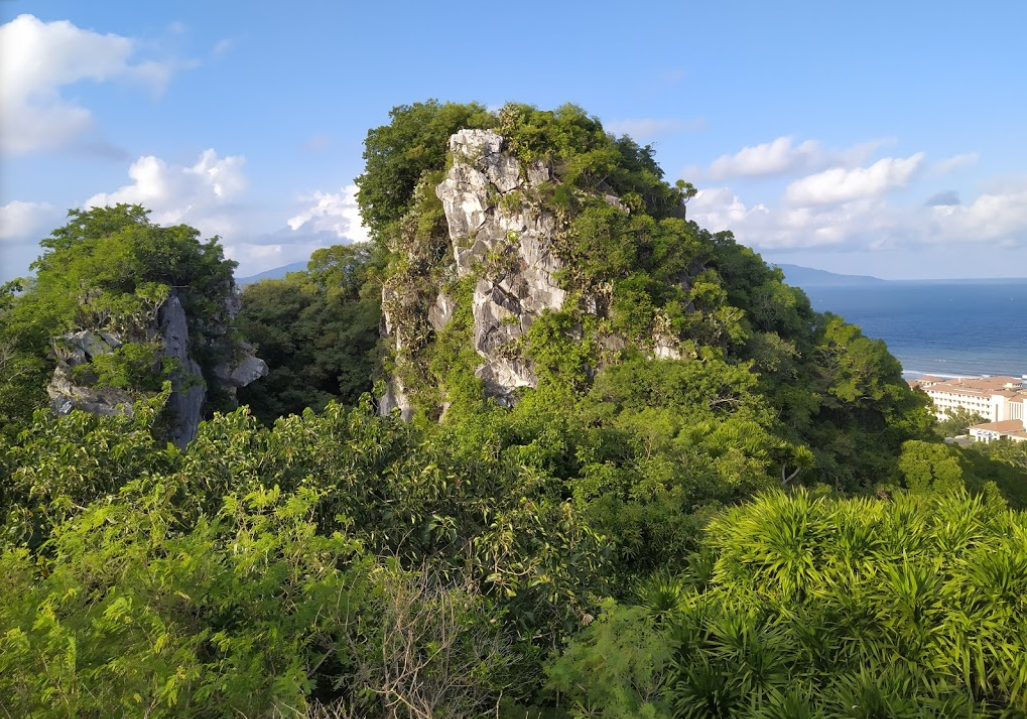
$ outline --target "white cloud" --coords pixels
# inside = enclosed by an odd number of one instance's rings
[[[690,168],[688,175],[716,180],[739,177],[764,177],[818,169],[833,165],[848,166],[858,165],[870,158],[875,151],[891,140],[875,140],[855,145],[843,150],[827,150],[816,140],[806,140],[797,144],[791,136],[782,136],[770,142],[746,147],[732,155],[724,155],[713,161],[707,170]]]
[[[218,41],[212,48],[212,54],[215,56],[221,56],[229,52],[235,45],[234,39],[226,38]]]
[[[0,241],[14,242],[40,239],[56,226],[62,214],[52,205],[48,203],[13,201],[0,207]]]
[[[922,152],[906,158],[885,158],[868,167],[849,169],[837,167],[805,177],[790,184],[785,191],[785,200],[794,205],[813,205],[841,203],[877,197],[891,190],[906,187],[921,167],[925,157]]]
[[[975,152],[961,154],[942,160],[935,164],[932,169],[935,174],[940,175],[944,175],[961,168],[975,164],[979,160],[979,155]]]
[[[794,146],[792,137],[780,137],[771,142],[753,146],[747,146],[734,155],[725,155],[714,160],[709,169],[709,176],[715,179],[743,176],[762,176],[779,174],[793,170],[808,163],[821,152],[820,145],[811,139]]]
[[[61,146],[90,128],[94,121],[89,110],[62,97],[61,88],[86,80],[101,82],[116,79],[136,81],[159,94],[182,63],[132,60],[138,49],[137,40],[112,34],[102,35],[91,30],[84,30],[67,21],[44,22],[31,15],[23,14],[0,27],[0,152],[18,154]]]
[[[246,188],[247,180],[243,170],[246,160],[240,156],[219,157],[215,150],[209,149],[202,153],[195,164],[188,167],[170,166],[160,158],[153,156],[140,157],[129,169],[128,173],[133,182],[110,193],[98,193],[84,203],[86,208],[121,203],[140,204],[151,210],[151,220],[159,224],[188,223],[208,235],[227,235],[238,228],[238,218],[230,202],[238,197]]]
[[[802,247],[818,247],[844,244],[855,231],[862,231],[866,226],[859,223],[856,218],[866,219],[868,213],[866,204],[854,203],[845,206],[825,208],[791,207],[776,208],[763,204],[748,206],[727,187],[700,191],[688,206],[689,217],[713,232],[731,230],[741,242],[763,249],[794,249]]]
[[[308,204],[307,208],[288,220],[289,227],[294,231],[303,231],[332,232],[336,237],[348,239],[353,242],[360,242],[368,240],[368,230],[364,227],[356,200],[357,186],[352,184],[345,187],[337,194],[316,192],[302,200]]]
[[[926,209],[929,220],[926,224],[929,232],[928,241],[939,243],[992,243],[1004,246],[1027,246],[1027,187],[982,195],[969,205],[933,205]]]
[[[688,131],[702,130],[705,126],[705,118],[700,117],[687,120],[673,119],[629,119],[611,122],[605,125],[606,131],[617,135],[626,134],[636,139],[642,139]]]
[[[1027,189],[1026,185],[980,195],[970,204],[890,204],[884,195],[831,204],[791,205],[747,204],[727,187],[700,191],[688,206],[689,217],[712,231],[731,230],[739,241],[762,250],[791,250],[820,247],[861,251],[930,246],[963,247],[1027,247]],[[968,263],[979,265],[977,272],[985,270],[983,254],[976,252],[968,256]]]

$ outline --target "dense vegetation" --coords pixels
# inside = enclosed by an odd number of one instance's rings
[[[267,379],[238,390],[239,402],[248,405],[258,418],[270,425],[277,417],[300,413],[308,407],[320,412],[331,399],[354,405],[362,393],[371,391],[380,319],[381,288],[373,284],[373,277],[381,270],[368,247],[341,245],[314,251],[306,272],[292,273],[283,280],[269,280],[245,286],[241,294],[242,309],[237,318],[238,332],[257,347],[259,355],[272,368]]]
[[[159,307],[174,294],[186,307],[195,341],[192,349],[210,389],[215,366],[226,358],[229,347],[222,337],[228,333],[226,305],[232,300],[234,262],[225,259],[217,237],[201,243],[198,230],[185,225],[162,227],[150,222],[146,208],[121,204],[111,207],[68,211],[68,222],[39,243],[45,251],[32,266],[36,274],[31,280],[11,282],[0,288],[0,422],[11,435],[37,409],[47,405],[46,387],[65,344],[62,334],[85,330],[116,335],[120,343],[113,353],[93,358],[75,377],[82,385],[123,390],[133,399],[154,395],[175,368],[163,359],[154,330]],[[230,400],[210,396],[210,410],[231,407]]]
[[[727,233],[711,234],[685,218],[690,186],[666,184],[649,148],[608,134],[581,110],[424,104],[394,109],[391,124],[369,132],[360,200],[374,243],[318,251],[306,271],[246,288],[233,333],[255,344],[272,372],[238,396],[251,407],[213,415],[183,452],[162,440],[159,421],[171,387],[149,377],[131,416],[31,412],[46,381],[48,339],[68,329],[84,283],[99,281],[112,298],[137,297],[141,282],[169,282],[170,257],[180,257],[200,316],[219,301],[226,266],[216,241],[200,244],[188,228],[154,228],[139,208],[110,210],[135,224],[73,236],[55,232],[32,283],[0,293],[1,335],[15,351],[0,355],[5,430],[0,439],[0,714],[21,717],[753,717],[1018,717],[1027,712],[1027,469],[1021,448],[998,443],[978,453],[942,444],[924,394],[910,391],[887,348],[837,317],[813,313],[805,296]],[[466,341],[468,310],[441,333],[427,331],[407,360],[376,344],[382,288],[437,288],[446,262],[441,209],[425,190],[446,169],[448,136],[461,127],[495,127],[522,160],[551,162],[558,177],[547,197],[566,219],[560,247],[578,274],[564,281],[606,286],[612,312],[591,325],[573,308],[536,321],[527,349],[540,368],[540,382],[509,409],[485,400]],[[421,403],[413,422],[379,414],[368,387],[400,368]],[[681,360],[654,360],[645,347],[655,328],[674,335],[688,349]],[[636,341],[620,355],[598,357],[599,337],[614,330]],[[608,187],[633,211],[624,216],[593,197]],[[451,403],[441,419],[428,408],[442,398]],[[106,210],[75,218],[100,221]]]

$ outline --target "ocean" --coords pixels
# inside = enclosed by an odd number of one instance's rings
[[[865,285],[804,287],[815,310],[832,312],[861,327],[865,336],[883,339],[891,352],[901,363],[906,377],[930,374],[953,376],[1006,375],[1019,377],[1027,374],[1027,280],[973,281],[894,281]]]

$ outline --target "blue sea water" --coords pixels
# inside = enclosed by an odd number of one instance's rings
[[[926,374],[953,375],[1027,375],[1027,280],[891,282],[877,284],[804,288],[815,310],[832,312],[861,327],[866,336],[883,339],[891,352],[901,363],[906,376]]]

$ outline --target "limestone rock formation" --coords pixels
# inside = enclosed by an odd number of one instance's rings
[[[154,371],[158,371],[164,359],[174,360],[174,369],[171,374],[172,391],[167,406],[171,416],[169,439],[182,448],[195,436],[202,417],[207,394],[207,386],[201,366],[195,357],[195,342],[224,342],[231,321],[238,309],[238,301],[232,291],[219,318],[205,326],[200,340],[178,293],[174,290],[159,308],[153,320],[134,341],[159,342]],[[132,413],[132,396],[124,390],[93,386],[89,365],[95,357],[113,353],[129,340],[116,332],[101,330],[82,330],[55,337],[51,344],[58,364],[47,388],[53,410],[62,415],[76,409],[102,414]],[[267,375],[267,365],[255,355],[253,348],[244,342],[228,348],[233,358],[214,367],[213,379],[232,394],[235,390]]]
[[[535,319],[546,309],[560,310],[567,296],[553,277],[562,266],[552,249],[558,221],[552,212],[529,202],[526,192],[553,178],[546,164],[538,162],[525,167],[515,158],[503,152],[503,137],[486,130],[461,130],[450,139],[450,150],[455,158],[451,170],[436,191],[445,211],[457,274],[463,277],[491,259],[498,267],[487,269],[474,288],[472,307],[474,322],[474,347],[483,360],[476,373],[485,381],[487,393],[504,401],[516,387],[535,386],[538,381],[527,362],[505,351],[527,332]]]
[[[202,416],[202,409],[206,393],[201,368],[189,351],[189,331],[187,317],[181,301],[177,295],[173,295],[160,309],[158,318],[164,356],[176,360],[177,368],[172,374],[172,393],[168,401],[168,408],[173,416],[170,440],[183,448],[195,435]]]
[[[51,344],[57,363],[52,379],[47,388],[53,410],[63,416],[75,409],[106,415],[121,413],[132,414],[131,398],[125,391],[112,388],[94,388],[86,384],[77,368],[86,369],[94,357],[111,353],[124,344],[119,334],[112,332],[82,330],[68,333],[54,339]]]
[[[442,274],[477,278],[471,299],[473,347],[481,360],[474,373],[484,381],[486,394],[502,404],[511,405],[517,387],[537,387],[538,376],[523,352],[523,343],[533,323],[547,311],[564,310],[570,294],[556,277],[564,265],[556,250],[557,239],[564,226],[548,202],[540,201],[543,191],[561,183],[551,166],[542,161],[524,163],[505,149],[503,137],[491,130],[464,129],[452,135],[448,143],[452,161],[443,181],[434,190],[444,210],[452,259]],[[457,309],[456,301],[440,286],[438,293],[421,298],[412,283],[397,282],[384,288],[382,335],[391,340],[397,365],[408,361],[427,341],[424,336],[444,331]],[[407,391],[398,375],[393,377],[378,407],[384,415],[398,407],[405,418],[413,414]],[[681,356],[674,337],[654,336],[646,349],[654,357],[675,359]],[[583,290],[575,293],[576,311],[601,316],[606,310],[603,299]],[[614,355],[628,346],[622,337],[607,336],[598,338],[603,349]],[[598,196],[627,215],[629,210],[612,191]],[[425,258],[410,255],[410,264],[423,263]]]

